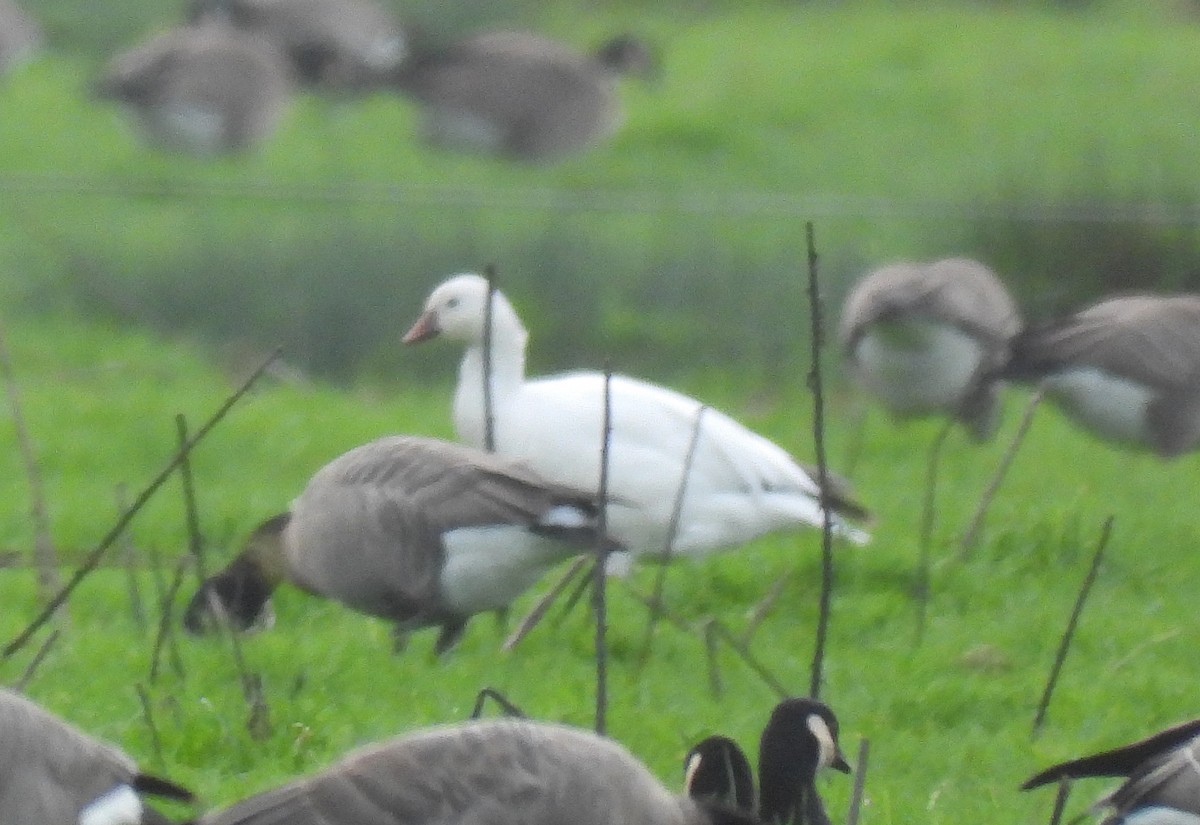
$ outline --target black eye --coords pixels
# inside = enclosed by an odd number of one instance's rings
[[[449,309],[453,309],[457,307],[459,303],[459,298],[455,297],[448,300],[446,306]]]

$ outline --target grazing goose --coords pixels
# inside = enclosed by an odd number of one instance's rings
[[[422,107],[424,138],[431,144],[445,148],[499,155],[526,161],[547,161],[592,147],[617,130],[623,117],[616,87],[621,73],[649,73],[653,62],[647,46],[631,36],[614,37],[589,56],[534,33],[519,31],[493,31],[472,36],[440,51],[417,55],[404,64],[396,79],[397,89]]]
[[[714,735],[701,740],[689,750],[684,759],[684,785],[686,793],[694,799],[711,799],[741,810],[754,811],[757,807],[752,771],[745,753],[735,741],[723,735]]]
[[[1075,422],[1105,438],[1152,451],[1163,457],[1173,457],[1196,448],[1200,438],[1200,295],[1135,295],[1104,300],[1060,320],[1027,330],[1015,339],[1011,359],[1003,372],[1006,377],[1037,383]]]
[[[260,614],[274,588],[285,579],[311,593],[333,598],[360,612],[396,621],[401,631],[440,624],[436,652],[444,652],[456,643],[473,613],[504,608],[557,562],[590,549],[596,541],[595,506],[587,495],[548,483],[522,465],[463,446],[411,435],[381,438],[347,452],[318,470],[287,513],[268,519],[253,532],[243,550],[226,568],[204,582],[185,611],[185,628],[199,633],[211,626],[210,597],[240,629],[250,626]]]
[[[31,57],[41,44],[42,36],[40,28],[36,22],[14,3],[9,0],[0,0],[0,77]]]
[[[991,436],[997,421],[997,389],[993,372],[1007,360],[1010,339],[1021,330],[1021,321],[1016,305],[999,279],[987,266],[969,259],[955,258],[929,263],[897,263],[874,270],[856,284],[845,302],[839,329],[840,342],[854,378],[897,418],[941,413],[959,420],[976,440]]]
[[[817,483],[784,450],[716,410],[705,407],[671,554],[697,555],[739,544],[772,531],[823,524]],[[576,489],[596,489],[599,480],[604,406],[604,375],[596,372],[576,372],[526,381],[524,370],[526,331],[508,300],[497,290],[493,302],[492,388],[496,453],[525,461],[547,478]],[[607,521],[610,536],[633,554],[662,558],[666,551],[670,523],[697,419],[702,409],[700,402],[666,388],[617,375],[611,382],[612,408]],[[441,336],[466,343],[453,406],[454,425],[461,440],[484,447],[483,333],[489,283],[477,274],[453,276],[432,292],[420,317],[403,338],[407,344]],[[834,505],[850,515],[864,515],[862,510],[833,492]],[[861,543],[867,536],[837,519],[840,532]]]
[[[243,151],[256,146],[272,135],[290,104],[290,83],[282,56],[268,44],[242,32],[215,22],[169,30],[114,58],[96,85],[97,96],[123,103],[150,142],[166,149],[204,156]]]
[[[288,58],[294,75],[302,85],[323,91],[339,93],[363,92],[380,87],[393,76],[408,53],[406,36],[400,24],[389,10],[373,0],[192,0],[189,10],[190,20],[218,19],[269,41]]]
[[[1105,752],[1055,765],[1033,776],[1021,786],[1024,791],[1067,777],[1126,777],[1126,781],[1095,804],[1092,809],[1108,808],[1112,811],[1103,821],[1103,825],[1198,825],[1200,821],[1200,720],[1195,720],[1166,729],[1140,741]]]
[[[10,825],[165,825],[167,820],[143,803],[140,794],[150,794],[191,802],[192,793],[166,780],[141,773],[131,758],[114,747],[97,740],[11,690],[0,688],[0,822]]]

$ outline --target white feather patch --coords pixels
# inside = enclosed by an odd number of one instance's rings
[[[837,752],[837,748],[825,719],[816,714],[810,714],[806,721],[807,726],[817,740],[819,749],[818,754],[818,768],[828,767],[835,759]]]
[[[142,802],[133,789],[127,785],[120,785],[97,798],[81,811],[77,825],[140,825],[144,811]]]

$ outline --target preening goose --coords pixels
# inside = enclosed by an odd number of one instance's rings
[[[286,513],[267,520],[253,532],[239,556],[201,586],[185,611],[185,628],[199,633],[211,625],[210,596],[237,627],[247,627],[257,618],[275,587],[286,580],[309,592],[335,599],[360,612],[396,621],[401,631],[440,624],[436,649],[439,654],[455,644],[472,614],[505,607],[559,561],[592,548],[596,541],[596,507],[589,496],[548,482],[522,465],[460,445],[414,436],[391,436],[354,448],[318,470]]]
[[[705,407],[671,554],[696,555],[739,544],[773,531],[823,524],[816,482],[781,448],[714,409]],[[492,384],[496,453],[524,461],[547,478],[576,489],[596,489],[599,481],[604,401],[604,375],[597,372],[575,372],[527,381],[524,370],[526,331],[509,301],[498,291],[493,299]],[[665,554],[671,516],[702,403],[667,388],[616,375],[611,383],[612,425],[610,447],[608,533],[631,553],[660,558]],[[454,427],[463,442],[484,447],[483,330],[489,285],[480,275],[466,274],[451,278],[433,290],[421,315],[403,339],[410,343],[441,336],[466,343],[453,406]],[[837,529],[854,540],[864,542],[867,536],[836,517]],[[861,508],[834,494],[834,506],[851,515],[863,515]]]
[[[40,26],[18,6],[9,0],[0,0],[0,77],[32,56],[41,44],[42,36]]]
[[[615,37],[601,46],[594,55],[584,55],[567,46],[529,31],[497,31],[474,35],[439,51],[416,55],[403,66],[395,81],[398,91],[417,102],[422,109],[424,138],[432,144],[446,148],[500,155],[527,161],[548,161],[593,146],[617,130],[623,117],[617,90],[618,77],[625,73],[648,73],[653,63],[648,47],[638,39],[628,36]]]
[[[1102,825],[1198,825],[1200,821],[1200,720],[1194,720],[1167,729],[1137,742],[1108,751],[1055,765],[1028,779],[1021,787],[1026,790],[1057,781],[1064,777],[1126,777],[1126,781],[1095,804],[1093,810],[1105,808],[1111,810]]]
[[[302,85],[322,91],[345,93],[368,91],[379,87],[393,76],[408,53],[407,38],[401,25],[389,9],[373,0],[192,0],[189,10],[190,20],[220,20],[270,42],[287,57],[295,77]]]
[[[1005,286],[989,268],[974,260],[955,258],[928,263],[896,263],[876,269],[857,283],[847,297],[839,327],[839,338],[853,377],[897,418],[941,413],[959,420],[979,441],[991,435],[997,422],[997,393],[995,371],[1008,357],[1010,339],[1021,330],[1021,317]]]
[[[141,773],[132,759],[113,746],[98,741],[33,702],[8,689],[0,688],[0,820],[7,825],[162,825],[168,821],[142,801],[141,794],[151,794],[191,802],[191,792],[164,779]]]
[[[266,42],[216,22],[182,27],[163,33],[113,59],[96,85],[96,95],[123,104],[150,142],[167,149],[203,156],[239,152],[256,146],[272,135],[290,105],[290,83],[282,56]]]
[[[1200,441],[1200,295],[1153,296],[1137,295],[1107,299],[1062,319],[1028,330],[1015,338],[1011,360],[1004,370],[1006,377],[1039,383],[1050,397],[1077,423],[1105,438],[1171,457],[1195,449]]]

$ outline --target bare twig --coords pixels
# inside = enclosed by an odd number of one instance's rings
[[[477,693],[470,719],[474,720],[480,718],[487,699],[491,699],[498,704],[507,716],[521,718],[527,718],[527,714],[520,708],[508,699],[503,693],[496,689],[489,686],[483,688]]]
[[[174,600],[182,583],[185,572],[190,560],[187,555],[182,555],[176,564],[171,582],[160,602],[160,620],[152,653],[148,681],[153,685],[157,679],[162,649],[167,646],[174,670],[179,678],[184,678],[183,666],[174,640],[172,616]]]
[[[15,435],[30,490],[30,512],[34,536],[33,560],[37,573],[39,597],[46,600],[60,585],[55,547],[53,543],[40,468],[24,416],[20,389],[15,377],[6,342],[5,330],[0,325],[0,373],[6,388]]]
[[[105,553],[141,509],[169,477],[183,459],[225,416],[229,411],[249,390],[254,383],[278,356],[280,351],[276,349],[221,406],[187,443],[186,448],[177,452],[158,475],[151,481],[86,558],[67,583],[49,602],[40,614],[0,652],[0,660],[8,658],[27,643],[29,639],[67,600],[73,591],[98,564]]]
[[[122,561],[125,568],[131,615],[135,626],[139,633],[144,633],[146,628],[146,614],[137,571],[137,552],[127,532],[123,532],[120,539]],[[118,484],[115,493],[118,515],[126,509],[126,490],[124,484]]]
[[[823,342],[822,316],[818,272],[818,256],[816,250],[814,224],[810,221],[805,224],[808,255],[808,286],[810,310],[811,353],[812,359],[808,382],[814,401],[813,431],[818,472],[819,501],[822,512],[822,582],[816,638],[811,668],[810,697],[818,699],[823,676],[823,662],[831,608],[833,580],[832,531],[833,527],[824,434],[824,405],[820,355]]]
[[[654,632],[660,617],[667,571],[674,549],[674,543],[678,532],[686,490],[699,440],[703,415],[707,409],[707,405],[701,405],[697,410],[685,455],[684,462],[669,521],[661,564],[656,574],[651,607],[639,659],[638,668],[644,667],[650,656]]]
[[[189,456],[185,449],[188,439],[188,430],[186,417],[180,412],[175,418],[180,450],[183,456],[178,467],[184,501],[185,517],[188,539],[188,549],[193,559],[198,580],[202,584],[207,578],[204,556],[203,538],[200,529],[198,512]]]
[[[1081,587],[1061,641],[1033,722],[1031,734],[1036,736],[1044,720],[1052,694],[1066,657],[1085,602],[1098,573],[1102,558],[1110,537],[1114,518],[1110,515],[1104,523],[1090,567]]]
[[[45,640],[18,680],[12,687],[17,693],[23,693],[25,689],[35,674],[38,668],[46,658],[53,646],[60,639],[60,630],[55,629]]]
[[[151,736],[152,746],[155,757],[155,763],[159,769],[164,768],[164,763],[161,739],[154,719],[151,700],[143,684],[139,682],[135,686],[141,705],[143,716]]]
[[[1069,796],[1072,784],[1072,777],[1065,775],[1060,778],[1057,789],[1054,805],[1048,825],[1059,825]]]
[[[511,650],[530,633],[542,619],[548,610],[574,578],[582,571],[589,561],[588,557],[582,556],[575,559],[560,578],[534,606],[518,624],[516,628],[503,643],[501,649],[506,652]]]
[[[758,628],[768,615],[770,611],[786,589],[795,571],[791,568],[778,578],[768,590],[767,594],[755,605],[751,612],[741,636],[743,644],[749,645]]]
[[[930,594],[930,576],[932,536],[936,513],[936,495],[940,454],[947,438],[955,423],[953,419],[949,419],[940,429],[931,446],[928,462],[919,541],[919,554],[914,591],[917,610],[914,644],[918,645],[922,642],[925,630]]]
[[[715,631],[715,619],[710,617],[703,625],[703,634],[708,665],[710,688],[713,695],[719,697],[723,692],[723,682],[721,678],[719,664],[717,657],[718,638]]]
[[[598,515],[596,546],[596,560],[593,579],[593,604],[595,616],[596,698],[594,729],[597,733],[603,735],[606,731],[608,697],[607,680],[608,655],[607,638],[606,562],[609,554],[609,545],[607,537],[607,505],[609,494],[609,471],[612,425],[611,368],[606,365],[603,392],[603,410],[600,453],[600,474],[597,497]]]
[[[495,424],[492,376],[493,372],[493,306],[496,296],[497,270],[495,264],[488,264],[485,268],[485,276],[487,280],[487,300],[485,304],[484,317],[482,357],[484,432],[484,442],[486,451],[495,452]]]
[[[869,754],[869,739],[861,738],[859,745],[855,768],[853,788],[847,815],[847,825],[857,825],[860,815],[865,786]]]
[[[959,550],[959,559],[966,559],[974,549],[987,511],[1031,425],[1036,410],[1044,396],[1044,390],[1039,388],[1032,396],[1027,405],[1013,440],[1003,456],[995,474],[982,495],[979,504],[960,541]]]

